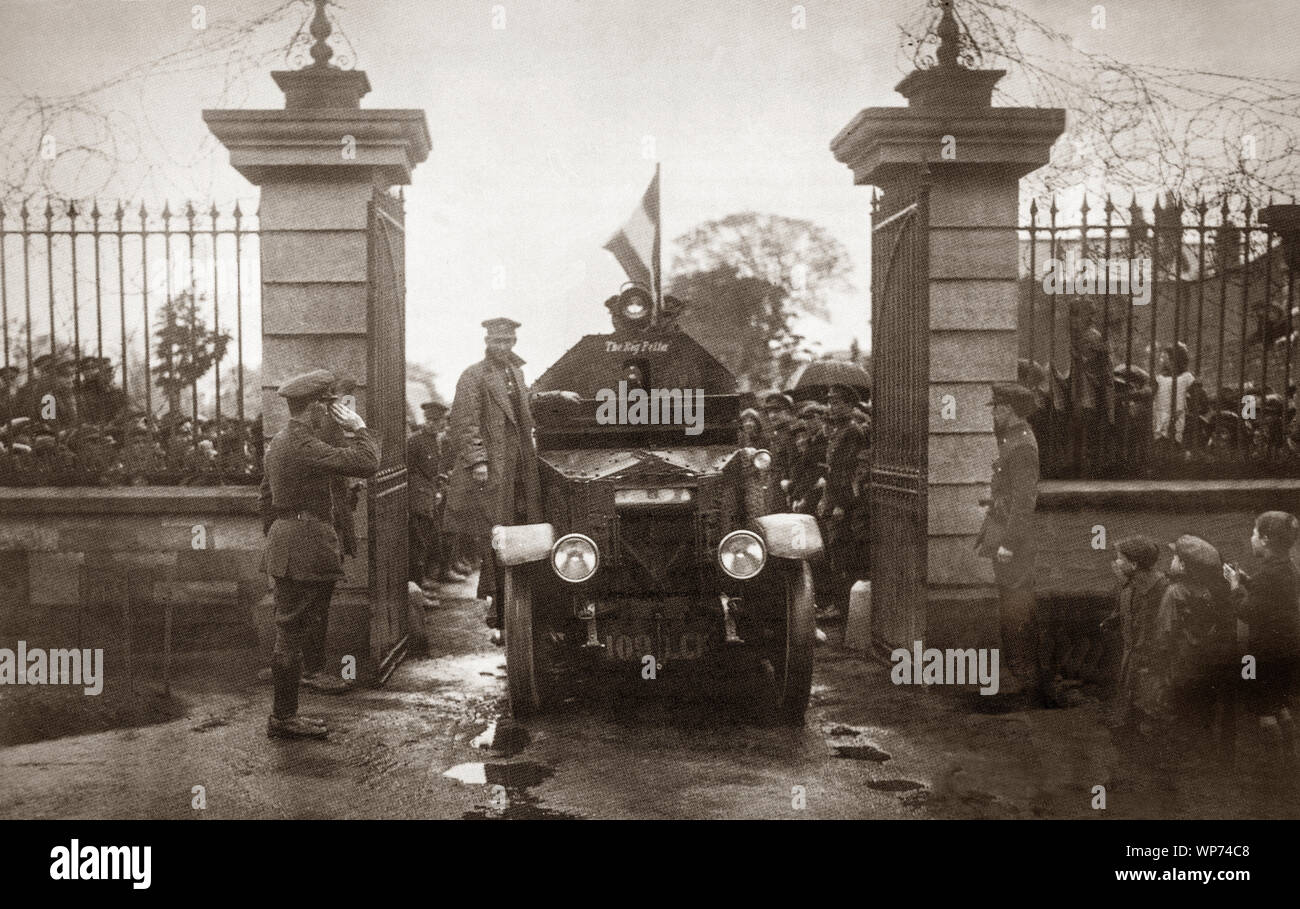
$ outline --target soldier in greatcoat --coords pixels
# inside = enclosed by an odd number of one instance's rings
[[[334,390],[335,377],[327,370],[316,370],[285,381],[278,393],[289,402],[290,422],[272,439],[265,456],[260,502],[267,539],[265,568],[274,580],[276,637],[272,660],[273,704],[267,730],[271,737],[321,737],[329,732],[322,721],[298,715],[298,695],[304,647],[313,629],[327,613],[334,586],[342,574],[343,548],[335,527],[332,482],[335,477],[371,477],[379,467],[379,448],[359,415],[338,403]],[[332,419],[349,437],[338,448],[323,440],[325,421]]]
[[[1004,664],[1024,689],[1040,689],[1044,699],[1050,701],[1051,669],[1040,666],[1040,658],[1050,662],[1050,654],[1039,651],[1048,649],[1037,613],[1034,588],[1034,538],[1033,521],[1039,477],[1038,443],[1027,421],[1036,404],[1034,392],[1018,384],[998,384],[992,390],[993,421],[999,453],[994,463],[986,515],[975,545],[981,555],[991,559],[999,597],[999,616]],[[1001,684],[1001,689],[1014,694],[1015,684]]]

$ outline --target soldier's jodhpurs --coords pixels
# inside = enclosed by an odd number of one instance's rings
[[[1032,570],[1027,570],[1021,559],[1013,559],[1010,563],[993,562],[994,574],[998,585],[1000,630],[1005,661],[1009,669],[1027,685],[1036,685],[1039,681],[1042,659],[1048,655],[1041,652],[1041,625],[1037,613]]]
[[[272,659],[273,691],[273,715],[281,720],[297,714],[299,681],[303,668],[314,671],[323,667],[324,640],[329,606],[335,584],[334,580],[314,581],[274,578],[276,635]],[[305,668],[304,651],[310,652],[313,662],[319,657],[321,665]]]

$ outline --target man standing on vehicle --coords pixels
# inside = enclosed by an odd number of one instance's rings
[[[446,516],[448,529],[474,538],[483,561],[476,595],[488,602],[486,620],[494,643],[502,643],[503,614],[500,594],[504,579],[490,546],[491,528],[497,525],[541,522],[540,490],[529,396],[521,369],[523,360],[513,352],[519,322],[506,318],[492,318],[482,323],[486,331],[486,357],[466,369],[458,380],[451,414],[450,443],[454,460]]]
[[[1017,384],[998,384],[992,390],[993,423],[998,445],[998,456],[994,463],[986,516],[975,545],[980,554],[991,559],[999,595],[999,613],[1004,663],[1025,689],[1033,692],[1051,685],[1051,672],[1041,672],[1040,658],[1050,658],[1050,654],[1040,652],[1040,622],[1035,610],[1033,514],[1036,506],[1039,463],[1037,440],[1026,420],[1036,406],[1033,391]],[[1014,686],[1002,685],[1002,690],[1011,693]]]
[[[264,565],[274,581],[276,636],[272,660],[273,706],[268,722],[269,737],[324,737],[329,731],[323,722],[298,715],[298,698],[304,646],[328,610],[334,587],[342,572],[343,549],[334,522],[333,480],[337,477],[371,477],[379,467],[379,448],[359,415],[338,402],[332,373],[319,369],[287,380],[278,391],[288,402],[290,421],[272,440],[264,458],[264,476],[259,499],[267,541]],[[329,420],[339,425],[345,437],[339,447],[324,441]]]

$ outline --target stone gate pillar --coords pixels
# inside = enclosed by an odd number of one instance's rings
[[[357,409],[367,421],[368,355],[372,341],[368,321],[368,207],[374,190],[409,184],[413,168],[426,159],[432,146],[424,112],[417,109],[360,109],[360,99],[371,90],[364,71],[340,69],[328,63],[333,52],[326,42],[331,30],[320,0],[311,26],[313,63],[303,69],[270,74],[285,95],[284,110],[204,110],[204,122],[229,151],[231,165],[260,189],[262,313],[262,389],[264,434],[267,441],[288,422],[287,405],[276,391],[287,377],[322,366],[356,382]],[[355,509],[359,558],[345,560],[346,575],[336,599],[340,619],[331,622],[331,651],[366,654],[370,641],[366,596],[373,568],[367,562],[366,506]]]
[[[929,365],[927,614],[917,626],[925,629],[927,645],[944,646],[947,640],[974,647],[979,640],[995,646],[998,636],[991,564],[974,553],[973,544],[985,513],[978,501],[988,495],[991,463],[997,454],[989,400],[991,384],[1017,379],[1018,179],[1048,162],[1050,149],[1065,127],[1063,109],[992,107],[990,94],[1005,71],[968,69],[958,63],[958,30],[949,5],[939,26],[938,66],[909,73],[895,88],[908,100],[908,107],[867,108],[858,114],[831,143],[834,156],[853,170],[855,184],[879,186],[887,203],[891,193],[911,193],[928,166],[930,186],[929,269]]]

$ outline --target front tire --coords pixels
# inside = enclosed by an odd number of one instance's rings
[[[784,626],[766,660],[768,691],[766,713],[769,720],[782,725],[802,726],[810,696],[816,638],[814,589],[811,569],[806,561],[799,561],[782,573],[784,592],[784,616],[776,619]]]
[[[505,568],[503,595],[507,683],[512,715],[521,720],[540,714],[547,708],[549,700],[546,690],[548,678],[541,651],[535,640],[534,605],[534,585],[528,565]]]

